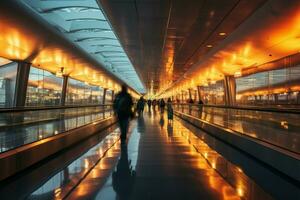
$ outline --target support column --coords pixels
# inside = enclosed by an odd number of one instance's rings
[[[225,76],[224,81],[224,87],[225,101],[225,105],[228,106],[234,106],[236,102],[236,85],[234,76]]]
[[[61,100],[61,106],[65,106],[66,95],[67,91],[68,80],[68,76],[63,76],[63,83],[62,87]]]
[[[112,103],[114,100],[115,93],[113,89],[112,91],[112,95],[111,99],[112,97]]]
[[[14,107],[25,107],[27,89],[28,83],[28,81],[30,70],[31,63],[20,62],[18,64],[17,72],[15,89],[14,102]]]
[[[103,99],[102,104],[106,104],[105,103],[106,96],[107,88],[104,88],[103,93]]]
[[[184,103],[184,91],[182,91],[181,94],[182,102],[180,103]]]
[[[197,91],[198,97],[199,103],[201,99],[202,101],[201,92],[201,86],[197,86]]]
[[[192,99],[192,89],[190,87],[188,90],[189,95],[189,99]]]

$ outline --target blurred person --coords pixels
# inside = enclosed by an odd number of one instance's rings
[[[166,106],[164,99],[161,99],[159,102],[160,112],[163,113],[165,108],[165,104]]]
[[[137,107],[136,108],[139,116],[143,114],[144,109],[145,99],[142,97],[144,96],[140,97],[140,98],[137,103]]]
[[[167,104],[167,109],[168,123],[173,123],[173,112],[172,101],[169,97],[168,99]]]
[[[152,102],[149,98],[147,102],[148,108],[149,113],[151,110],[151,106]]]
[[[157,100],[155,98],[152,102],[152,106],[154,111],[155,111],[157,103]]]
[[[129,119],[133,117],[133,114],[132,110],[133,102],[131,95],[127,92],[127,87],[126,85],[122,85],[122,87],[121,91],[117,94],[116,95],[113,105],[113,108],[117,117],[121,133],[120,137],[121,141],[121,143],[125,143],[126,139],[126,137],[129,125]]]

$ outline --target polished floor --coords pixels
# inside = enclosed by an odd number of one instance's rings
[[[149,199],[223,199],[229,197],[233,199],[239,199],[239,195],[206,161],[201,155],[197,153],[183,136],[173,135],[172,124],[168,124],[158,113],[147,115],[147,112],[144,117],[138,118],[137,122],[133,123],[132,133],[129,142],[128,146],[121,146],[121,155],[116,167],[103,184],[100,184],[99,178],[92,175],[86,177],[67,198],[71,199]],[[175,121],[176,131],[182,131]],[[97,174],[101,177],[101,166],[98,174],[96,169],[93,173]],[[219,188],[225,188],[220,191]]]
[[[205,132],[193,128],[176,118],[172,123],[168,122],[165,115],[155,111],[147,112],[131,122],[127,145],[121,145],[119,139],[119,131],[116,127],[111,131],[94,136],[75,147],[36,168],[24,175],[16,178],[6,184],[0,185],[0,191],[1,199],[112,199],[131,199],[135,200],[148,199],[228,199],[232,200],[241,199],[267,200],[272,199],[300,199],[299,185],[290,182],[237,150],[209,136],[204,136]]]

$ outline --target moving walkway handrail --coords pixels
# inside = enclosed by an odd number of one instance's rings
[[[290,114],[300,114],[300,109],[282,108],[263,107],[253,106],[231,106],[219,105],[203,104],[199,104],[181,103],[174,103],[174,105],[181,105],[198,107],[200,106],[204,107],[221,108],[228,109],[245,110],[257,111],[266,112],[272,112]]]
[[[61,109],[78,108],[90,107],[105,106],[112,106],[112,104],[92,104],[90,105],[75,105],[57,106],[47,106],[35,107],[31,107],[13,108],[6,108],[0,109],[0,113],[20,112],[33,111],[48,110]]]

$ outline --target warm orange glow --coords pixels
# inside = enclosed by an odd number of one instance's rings
[[[223,79],[225,75],[232,75],[239,77],[243,75],[243,70],[253,69],[253,73],[260,70],[259,66],[265,63],[290,55],[300,52],[300,2],[296,2],[287,6],[287,9],[283,9],[275,16],[269,14],[270,11],[266,11],[266,17],[258,21],[252,21],[252,24],[256,24],[255,28],[242,31],[240,36],[236,37],[236,39],[226,43],[227,37],[224,41],[224,46],[212,54],[209,58],[205,59],[192,69],[185,74],[185,78],[180,79],[180,81],[171,87],[176,88],[180,86],[181,90],[185,90],[192,87],[195,84],[190,84],[190,80],[196,80],[195,85],[206,85],[211,81],[217,81]],[[208,44],[207,47],[213,47]],[[294,88],[293,91],[298,90]],[[283,92],[281,90],[277,92]]]
[[[6,20],[1,20],[0,23],[1,34],[0,35],[0,57],[12,60],[21,60],[27,62],[32,63],[32,65],[38,68],[43,69],[58,75],[58,76],[67,75],[75,79],[88,82],[89,84],[96,85],[103,87],[104,83],[103,78],[104,75],[101,69],[97,70],[95,67],[88,63],[82,58],[76,58],[62,46],[56,45],[58,46],[49,45],[45,45],[43,39],[38,35],[28,34],[26,28],[19,24],[7,24],[10,23]],[[109,89],[114,89],[113,85],[119,85],[116,82],[110,81],[109,86],[108,84]],[[63,66],[63,74],[60,72]],[[0,60],[1,64],[3,60]]]

